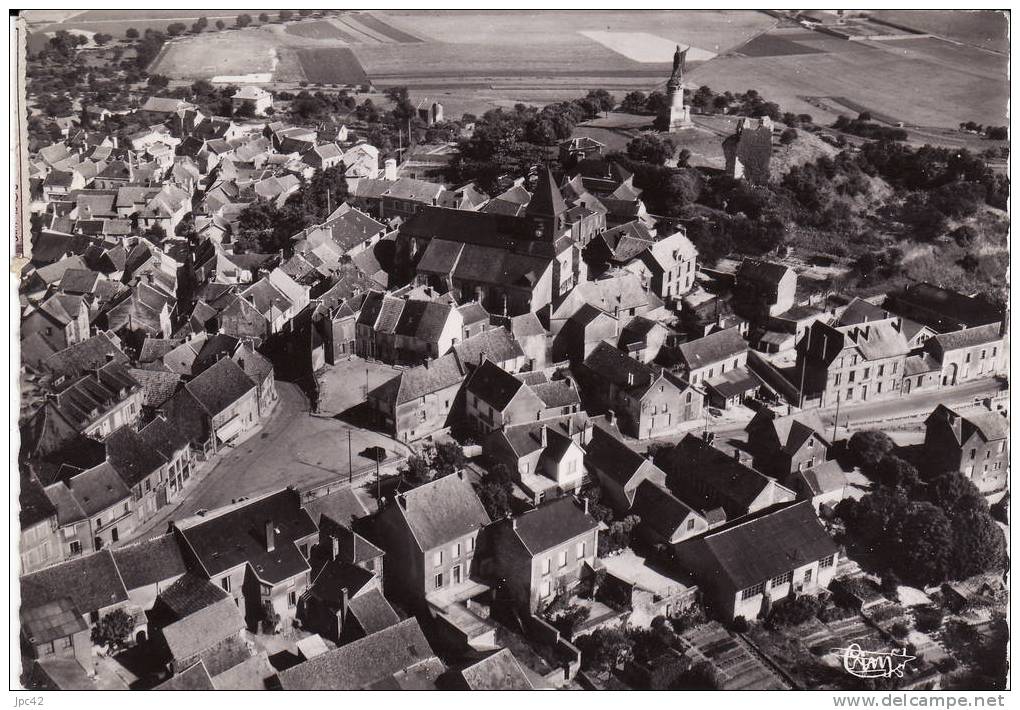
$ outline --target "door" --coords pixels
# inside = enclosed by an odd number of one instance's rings
[[[461,566],[457,565],[452,568],[452,584],[458,584],[462,581],[461,578],[462,575],[461,570]]]

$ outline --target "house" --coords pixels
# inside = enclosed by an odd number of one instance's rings
[[[438,357],[447,353],[454,344],[460,340],[463,328],[463,317],[457,308],[450,304],[436,301],[409,300],[404,304],[394,330],[395,360],[396,364],[418,364],[426,359]]]
[[[505,466],[520,488],[535,504],[560,495],[577,493],[585,480],[584,447],[588,440],[590,430],[586,414],[579,412],[540,421],[507,426],[490,433],[483,442],[483,453]]]
[[[503,648],[487,655],[483,658],[455,671],[446,681],[444,686],[452,690],[514,690],[518,691],[535,690],[536,686],[522,665],[508,648]]]
[[[960,330],[936,334],[924,342],[924,350],[940,363],[940,378],[942,386],[951,386],[972,380],[1001,374],[1008,370],[1008,358],[1005,335],[1005,321]]]
[[[83,341],[89,337],[90,325],[88,307],[83,296],[57,292],[22,313],[21,332],[25,334],[38,333],[52,348],[54,352]],[[68,270],[61,281],[67,278]]]
[[[617,348],[643,363],[649,364],[655,361],[670,335],[670,330],[659,322],[642,316],[636,316],[621,329],[619,337],[616,343]]]
[[[517,373],[523,370],[527,362],[526,354],[518,341],[503,327],[495,327],[481,332],[453,345],[453,350],[462,364],[467,368],[473,368],[488,360],[510,373]]]
[[[637,486],[629,513],[641,518],[637,533],[652,545],[672,545],[701,534],[710,528],[708,519],[669,492],[665,485],[652,480],[645,480]]]
[[[721,508],[728,520],[733,520],[764,509],[776,504],[793,501],[796,494],[774,480],[750,467],[740,456],[739,449],[729,456],[701,437],[689,434],[672,449],[663,453],[661,465],[666,472],[668,489],[678,498],[703,513]]]
[[[864,324],[836,327],[820,322],[813,324],[797,345],[797,375],[803,384],[802,398],[806,401],[818,401],[819,406],[832,406],[838,401],[855,402],[892,396],[900,392],[905,360],[909,353],[909,347],[899,325],[892,321],[878,321]]]
[[[349,198],[354,205],[381,219],[399,218],[406,221],[426,207],[438,205],[439,199],[445,188],[441,184],[403,177],[391,180],[366,177],[349,180]]]
[[[138,432],[127,426],[114,432],[106,441],[107,459],[131,491],[139,522],[143,522],[183,492],[184,482],[189,478],[193,465],[190,443],[187,437],[163,417],[159,416]]]
[[[19,615],[22,656],[46,662],[58,659],[75,662],[88,674],[94,673],[94,662],[88,624],[69,597],[60,597],[53,600],[39,603],[30,598],[23,599]]]
[[[797,281],[796,273],[790,268],[784,265],[757,259],[744,258],[737,270],[733,287],[733,308],[740,315],[753,321],[762,321],[790,310],[794,305]]]
[[[273,625],[287,627],[295,616],[299,597],[310,583],[308,555],[317,535],[316,525],[300,504],[300,495],[290,488],[206,514],[172,522],[172,528],[180,540],[183,553],[195,570],[230,594],[251,628],[259,621],[268,621]]]
[[[445,672],[446,667],[436,656],[422,632],[417,619],[408,619],[358,640],[314,657],[278,673],[278,686],[284,690],[415,690],[434,689],[436,680]]]
[[[602,155],[606,145],[587,136],[582,135],[570,138],[561,142],[559,146],[560,156],[561,163],[570,164]]]
[[[198,418],[206,441],[212,438],[214,450],[229,445],[243,433],[255,427],[259,420],[259,399],[256,384],[233,359],[224,356],[203,372],[185,384],[184,388],[171,401],[171,410],[183,416],[192,413]]]
[[[925,421],[926,428],[924,450],[926,458],[940,466],[942,470],[957,470],[973,482],[981,492],[986,494],[998,491],[1007,486],[1009,465],[1009,421],[1003,413],[994,411],[981,411],[975,414],[964,415],[940,403]]]
[[[883,305],[887,310],[931,327],[934,331],[942,333],[1002,322],[1004,317],[1002,308],[980,298],[969,296],[925,282],[908,285],[903,291],[890,294]]]
[[[103,439],[122,426],[137,422],[141,414],[143,394],[141,386],[130,376],[124,366],[115,362],[109,362],[80,377],[64,387],[45,403],[41,411],[49,409],[66,422],[76,431],[88,436]]]
[[[231,599],[222,599],[157,630],[154,637],[157,647],[161,649],[168,668],[174,674],[185,670],[200,662],[204,664],[210,675],[216,675],[251,657],[244,638],[245,621],[239,608]]]
[[[19,500],[19,512],[20,534],[19,545],[21,573],[29,573],[64,559],[58,534],[60,522],[60,509],[48,496],[39,480],[33,476],[22,473],[20,477]]]
[[[624,268],[645,275],[650,290],[664,301],[678,303],[681,297],[693,289],[697,269],[697,250],[682,228],[668,236],[658,238],[648,247],[642,250],[632,263],[633,268],[627,264]]]
[[[395,496],[394,500],[379,513],[375,528],[380,547],[386,551],[386,568],[384,580],[388,593],[419,603],[435,593],[452,596],[475,588],[471,581],[478,534],[490,521],[467,478],[461,472],[443,477]]]
[[[728,328],[681,344],[676,349],[678,361],[676,367],[680,374],[693,385],[701,385],[719,375],[746,366],[748,350],[747,342],[742,337],[738,328]]]
[[[111,552],[103,551],[64,562],[20,577],[21,600],[30,600],[37,606],[67,598],[91,628],[97,624],[101,618],[116,609],[123,608],[129,599]]]
[[[595,426],[586,447],[585,464],[591,474],[598,482],[601,488],[606,502],[618,516],[623,517],[628,513],[633,505],[637,489],[643,482],[650,481],[665,486],[666,474],[648,458],[638,453],[607,428]]]
[[[148,613],[148,618],[153,629],[161,628],[180,620],[206,607],[231,597],[218,585],[205,578],[199,573],[193,570],[187,572],[158,593],[151,609]]]
[[[121,535],[126,536],[133,531],[138,521],[135,511],[132,493],[114,467],[107,461],[69,477],[66,483],[71,495],[90,522],[92,538],[89,542],[89,548],[98,551],[120,540]]]
[[[472,372],[465,389],[465,414],[473,429],[484,435],[490,432],[512,424],[540,420],[547,407],[541,398],[521,379],[507,372],[491,361],[486,360]]]
[[[743,520],[738,520],[673,546],[674,555],[679,565],[693,575],[702,591],[704,600],[714,615],[728,621],[741,617],[750,621],[767,614],[773,602],[797,594],[816,594],[827,587],[835,575],[839,555],[837,546],[821,525],[810,502],[802,501]]]
[[[593,305],[585,303],[571,316],[565,322],[553,340],[552,347],[552,356],[555,361],[569,360],[573,363],[579,363],[589,356],[598,344],[606,340],[615,341],[620,332],[620,322],[614,317]]]
[[[449,353],[434,360],[426,359],[423,364],[403,370],[394,377],[368,393],[366,398],[377,419],[381,428],[398,440],[406,442],[421,439],[451,425],[451,418],[465,374],[458,356],[454,353]]]
[[[593,573],[596,564],[599,523],[572,497],[561,497],[516,517],[497,522],[487,532],[487,544],[492,553],[486,557],[487,577],[500,581],[504,592],[519,606],[533,613],[560,594],[569,594],[585,573]]]
[[[260,87],[250,85],[246,85],[237,90],[231,97],[231,104],[235,114],[242,111],[248,111],[250,106],[251,115],[257,116],[261,116],[265,115],[268,109],[272,108],[273,102],[273,98],[271,94]]]
[[[829,516],[839,502],[849,496],[847,473],[837,460],[829,460],[809,468],[794,471],[781,481],[784,485],[795,492],[798,500],[809,500],[819,516]]]
[[[635,360],[611,345],[603,342],[599,344],[577,369],[577,375],[587,411],[594,413],[613,412],[621,432],[639,439],[668,435],[679,431],[684,422],[700,418],[704,396],[690,384],[668,372]]]
[[[546,366],[548,358],[548,332],[534,313],[528,313],[506,319],[507,326],[515,341],[519,343],[525,355],[530,370],[534,371],[542,369]]]
[[[211,691],[217,689],[212,680],[203,662],[199,662],[173,675],[162,683],[156,686],[153,690],[166,691]]]
[[[171,533],[112,550],[114,559],[128,595],[128,603],[125,609],[136,620],[135,639],[143,642],[148,635],[147,614],[155,605],[158,595],[182,577],[187,571],[177,540]]]
[[[752,452],[755,469],[780,480],[797,471],[803,471],[825,462],[829,457],[831,442],[821,422],[816,413],[803,411],[785,416],[777,416],[771,410],[763,409],[758,411],[745,428],[748,435],[748,449]]]

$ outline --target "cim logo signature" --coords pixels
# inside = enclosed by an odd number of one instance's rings
[[[917,657],[909,655],[904,649],[889,651],[869,651],[863,649],[855,643],[845,648],[833,648],[834,652],[841,655],[844,669],[849,673],[859,678],[889,678],[894,677],[902,678],[907,663]]]

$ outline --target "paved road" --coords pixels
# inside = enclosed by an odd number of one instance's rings
[[[337,419],[310,415],[308,401],[298,385],[277,380],[278,403],[261,428],[239,444],[216,454],[207,465],[212,465],[199,482],[186,491],[185,497],[142,525],[125,542],[161,532],[170,520],[192,515],[202,508],[210,509],[229,504],[239,497],[249,497],[292,485],[304,489],[348,475],[347,431],[351,432],[354,471],[371,463],[357,453],[371,446],[381,446],[392,452],[399,448],[394,441],[380,434],[351,426]]]

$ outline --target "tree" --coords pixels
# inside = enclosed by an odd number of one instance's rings
[[[259,22],[264,23],[268,23],[270,20],[268,13],[263,12],[258,15],[258,18]]]
[[[781,133],[779,141],[783,145],[788,145],[795,141],[798,136],[798,131],[794,128],[787,128]]]
[[[657,115],[669,109],[669,98],[662,92],[658,91],[654,91],[649,94],[645,104],[645,111],[650,114]]]
[[[94,42],[99,46],[103,46],[109,43],[113,38],[112,34],[104,33],[96,33],[93,38]]]
[[[663,165],[672,155],[675,149],[675,145],[672,140],[660,138],[654,134],[646,133],[631,140],[627,145],[627,156],[634,160],[655,165]]]
[[[930,479],[926,491],[926,496],[928,500],[946,512],[951,517],[971,512],[988,512],[988,506],[985,499],[972,481],[959,471],[951,470],[940,474]]]
[[[582,655],[581,662],[583,668],[598,671],[609,671],[621,665],[632,657],[633,643],[629,636],[621,629],[610,627],[602,627],[589,634],[579,637],[575,642]]]
[[[255,108],[252,102],[245,101],[241,103],[233,113],[234,117],[245,119],[254,117],[255,113]]]
[[[507,469],[503,464],[497,463],[490,468],[477,487],[476,492],[489,517],[493,520],[497,520],[507,517],[512,511],[511,505],[513,488],[513,482]]]
[[[895,448],[895,444],[889,436],[883,432],[876,430],[861,430],[852,435],[848,444],[848,450],[856,464],[860,466],[866,473],[875,467],[881,459]]]
[[[215,24],[215,25],[218,30],[222,30],[225,29],[226,25],[224,21],[222,20],[217,20]]]
[[[435,471],[435,477],[440,478],[461,471],[464,467],[466,463],[466,458],[462,447],[454,441],[447,441],[436,444],[433,460],[433,468]]]
[[[599,537],[599,555],[602,556],[620,550],[627,548],[630,544],[631,537],[633,530],[640,522],[640,517],[636,515],[628,515],[622,520],[617,521],[611,524],[608,533]]]
[[[1003,568],[1007,561],[1007,543],[1002,529],[989,513],[972,509],[961,514],[957,514],[952,517],[953,535],[952,556],[950,566],[952,579],[965,579],[975,575]]]
[[[942,582],[949,578],[953,551],[953,528],[948,517],[941,509],[930,503],[923,502],[910,505],[898,528],[898,534],[894,540],[887,542],[883,554],[888,560],[897,562],[903,577],[914,584],[925,586]]]
[[[167,26],[166,30],[167,34],[173,37],[178,36],[185,33],[188,27],[182,23],[176,22]]]
[[[719,690],[719,680],[716,672],[712,664],[707,661],[700,661],[694,665],[678,679],[673,688],[679,690]]]
[[[930,605],[914,607],[915,624],[918,630],[927,633],[931,633],[937,631],[941,628],[945,614],[943,608]]]
[[[645,109],[645,104],[647,100],[647,95],[641,91],[632,91],[627,94],[621,103],[621,109],[626,112],[631,113],[642,113]]]
[[[279,13],[279,19],[285,22],[291,20],[294,14],[292,10],[281,10]]]
[[[129,39],[136,39],[139,37],[139,33],[137,29],[132,27],[125,30],[125,36]]]
[[[589,91],[585,98],[593,104],[598,111],[605,112],[611,111],[616,106],[616,100],[609,92],[603,89],[599,89]]]
[[[100,646],[106,646],[111,652],[126,645],[134,630],[134,620],[122,609],[116,609],[100,619],[99,623],[92,628],[91,637],[93,644]]]
[[[795,626],[803,623],[815,617],[823,604],[817,597],[810,595],[802,595],[802,596],[780,599],[772,606],[767,621],[770,626],[774,628],[786,626]]]
[[[551,613],[546,617],[550,624],[556,628],[565,638],[570,639],[572,638],[577,627],[589,618],[592,608],[576,604],[569,605],[564,605],[559,609]],[[561,599],[558,595],[557,599]]]
[[[235,21],[235,25],[240,28],[244,28],[248,26],[252,23],[252,19],[250,15],[245,13],[238,16]]]
[[[913,465],[899,457],[892,454],[888,454],[879,461],[874,470],[875,477],[880,484],[902,489],[909,492],[915,489],[920,484],[920,478],[917,470]]]

